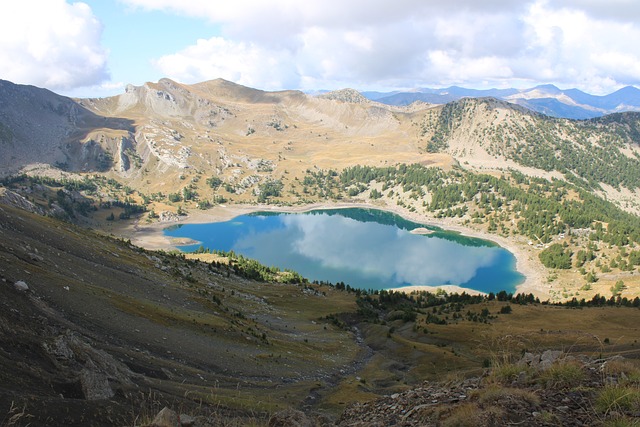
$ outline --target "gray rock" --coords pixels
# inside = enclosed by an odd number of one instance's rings
[[[543,352],[540,358],[540,369],[545,370],[547,369],[562,356],[563,352],[556,350],[547,350]]]
[[[269,419],[268,426],[271,427],[313,427],[314,423],[302,412],[298,410],[292,409],[287,409],[287,410],[279,412],[275,414]]]
[[[31,260],[35,261],[40,262],[44,261],[44,258],[36,253],[30,253],[28,254]]]
[[[74,359],[74,354],[72,350],[69,346],[66,339],[62,336],[58,336],[55,340],[52,345],[44,345],[45,349],[57,359],[67,361]]]
[[[14,283],[14,287],[16,290],[24,292],[29,290],[29,288],[26,282],[22,281],[18,281]]]
[[[181,427],[180,424],[179,418],[176,412],[172,410],[165,406],[156,416],[152,422],[150,426],[153,427]]]
[[[189,427],[194,426],[195,422],[195,418],[192,417],[186,414],[180,414],[179,420],[181,427]]]
[[[523,371],[518,374],[517,383],[521,384],[525,384],[527,377],[526,372]]]
[[[83,393],[86,400],[95,400],[108,399],[114,396],[114,393],[105,374],[94,369],[96,366],[90,366],[83,369],[80,374],[80,380]]]
[[[540,355],[532,354],[534,353],[530,353],[526,352],[518,362],[518,365],[525,366],[529,366],[535,368],[539,364],[540,360]]]

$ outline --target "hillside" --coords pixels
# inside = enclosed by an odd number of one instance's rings
[[[156,404],[172,404],[194,412],[199,404],[219,408],[221,417],[262,417],[278,409],[310,403],[303,400],[336,375],[352,373],[367,354],[350,333],[334,326],[322,317],[355,308],[354,298],[329,288],[255,282],[238,277],[232,268],[184,260],[182,256],[147,252],[124,241],[99,236],[68,224],[0,204],[2,321],[0,362],[4,374],[0,383],[0,402],[2,414],[11,414],[10,407],[29,414],[17,425],[52,425],[130,425],[139,416],[150,415]]]
[[[520,357],[522,349],[552,349],[590,356],[624,354],[630,361],[621,367],[635,388],[637,345],[632,329],[639,319],[638,302],[592,301],[580,310],[542,305],[527,296],[476,297],[416,294],[409,298],[402,293],[358,294],[327,286],[248,280],[251,264],[229,264],[223,259],[201,261],[163,252],[149,252],[128,243],[13,207],[21,197],[4,195],[0,210],[0,291],[2,295],[0,364],[4,373],[0,382],[0,401],[5,423],[16,425],[139,425],[149,422],[164,405],[198,418],[200,425],[266,425],[269,418],[284,409],[296,407],[321,424],[356,422],[363,411],[354,408],[338,418],[348,404],[368,402],[383,394],[405,393],[403,406],[417,410],[422,403],[411,389],[425,382],[468,377],[473,384],[487,366]],[[579,413],[592,419],[623,416],[597,410]],[[542,394],[542,407],[551,414],[558,410],[553,402]],[[564,387],[564,383],[540,383],[532,373],[529,380],[551,389]],[[494,375],[506,382],[511,372],[506,367]],[[454,384],[436,386],[442,394],[452,393]],[[583,398],[597,399],[598,388]]]
[[[479,170],[503,170],[508,168],[521,171],[527,175],[562,179],[615,200],[626,199],[620,206],[627,207],[633,202],[632,209],[638,210],[636,191],[640,186],[640,149],[638,127],[640,123],[640,113],[617,114],[587,121],[576,121],[564,119],[553,119],[489,98],[485,99],[468,99],[445,105],[442,109],[429,111],[420,121],[420,135],[430,152],[447,152],[466,166]]]

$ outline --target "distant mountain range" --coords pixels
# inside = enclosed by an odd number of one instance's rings
[[[434,104],[444,104],[466,98],[492,97],[523,106],[531,110],[553,117],[577,119],[589,119],[613,113],[629,111],[640,111],[640,89],[632,86],[625,87],[608,95],[600,96],[589,94],[577,89],[562,90],[553,85],[541,85],[528,89],[521,90],[515,89],[492,89],[482,90],[470,89],[454,86],[442,89],[420,88],[406,92],[362,92],[362,95],[371,100],[390,105],[405,106],[417,101]]]

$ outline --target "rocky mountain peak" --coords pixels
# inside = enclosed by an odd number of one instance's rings
[[[372,102],[365,97],[361,93],[354,89],[346,88],[334,91],[318,96],[320,98],[339,101],[344,102],[360,104],[368,104]]]

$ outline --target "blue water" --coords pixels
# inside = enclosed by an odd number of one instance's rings
[[[409,233],[412,229],[425,226],[404,219],[391,213],[376,210],[355,208],[315,211],[299,214],[261,213],[239,216],[227,222],[177,225],[164,230],[166,236],[190,238],[201,243],[179,247],[184,251],[193,251],[202,245],[206,248],[235,252],[257,260],[265,265],[294,270],[312,281],[343,282],[359,289],[386,289],[412,285],[440,286],[450,284],[484,292],[513,291],[525,278],[515,270],[515,258],[511,253],[491,242],[431,227],[433,234],[421,235]]]

